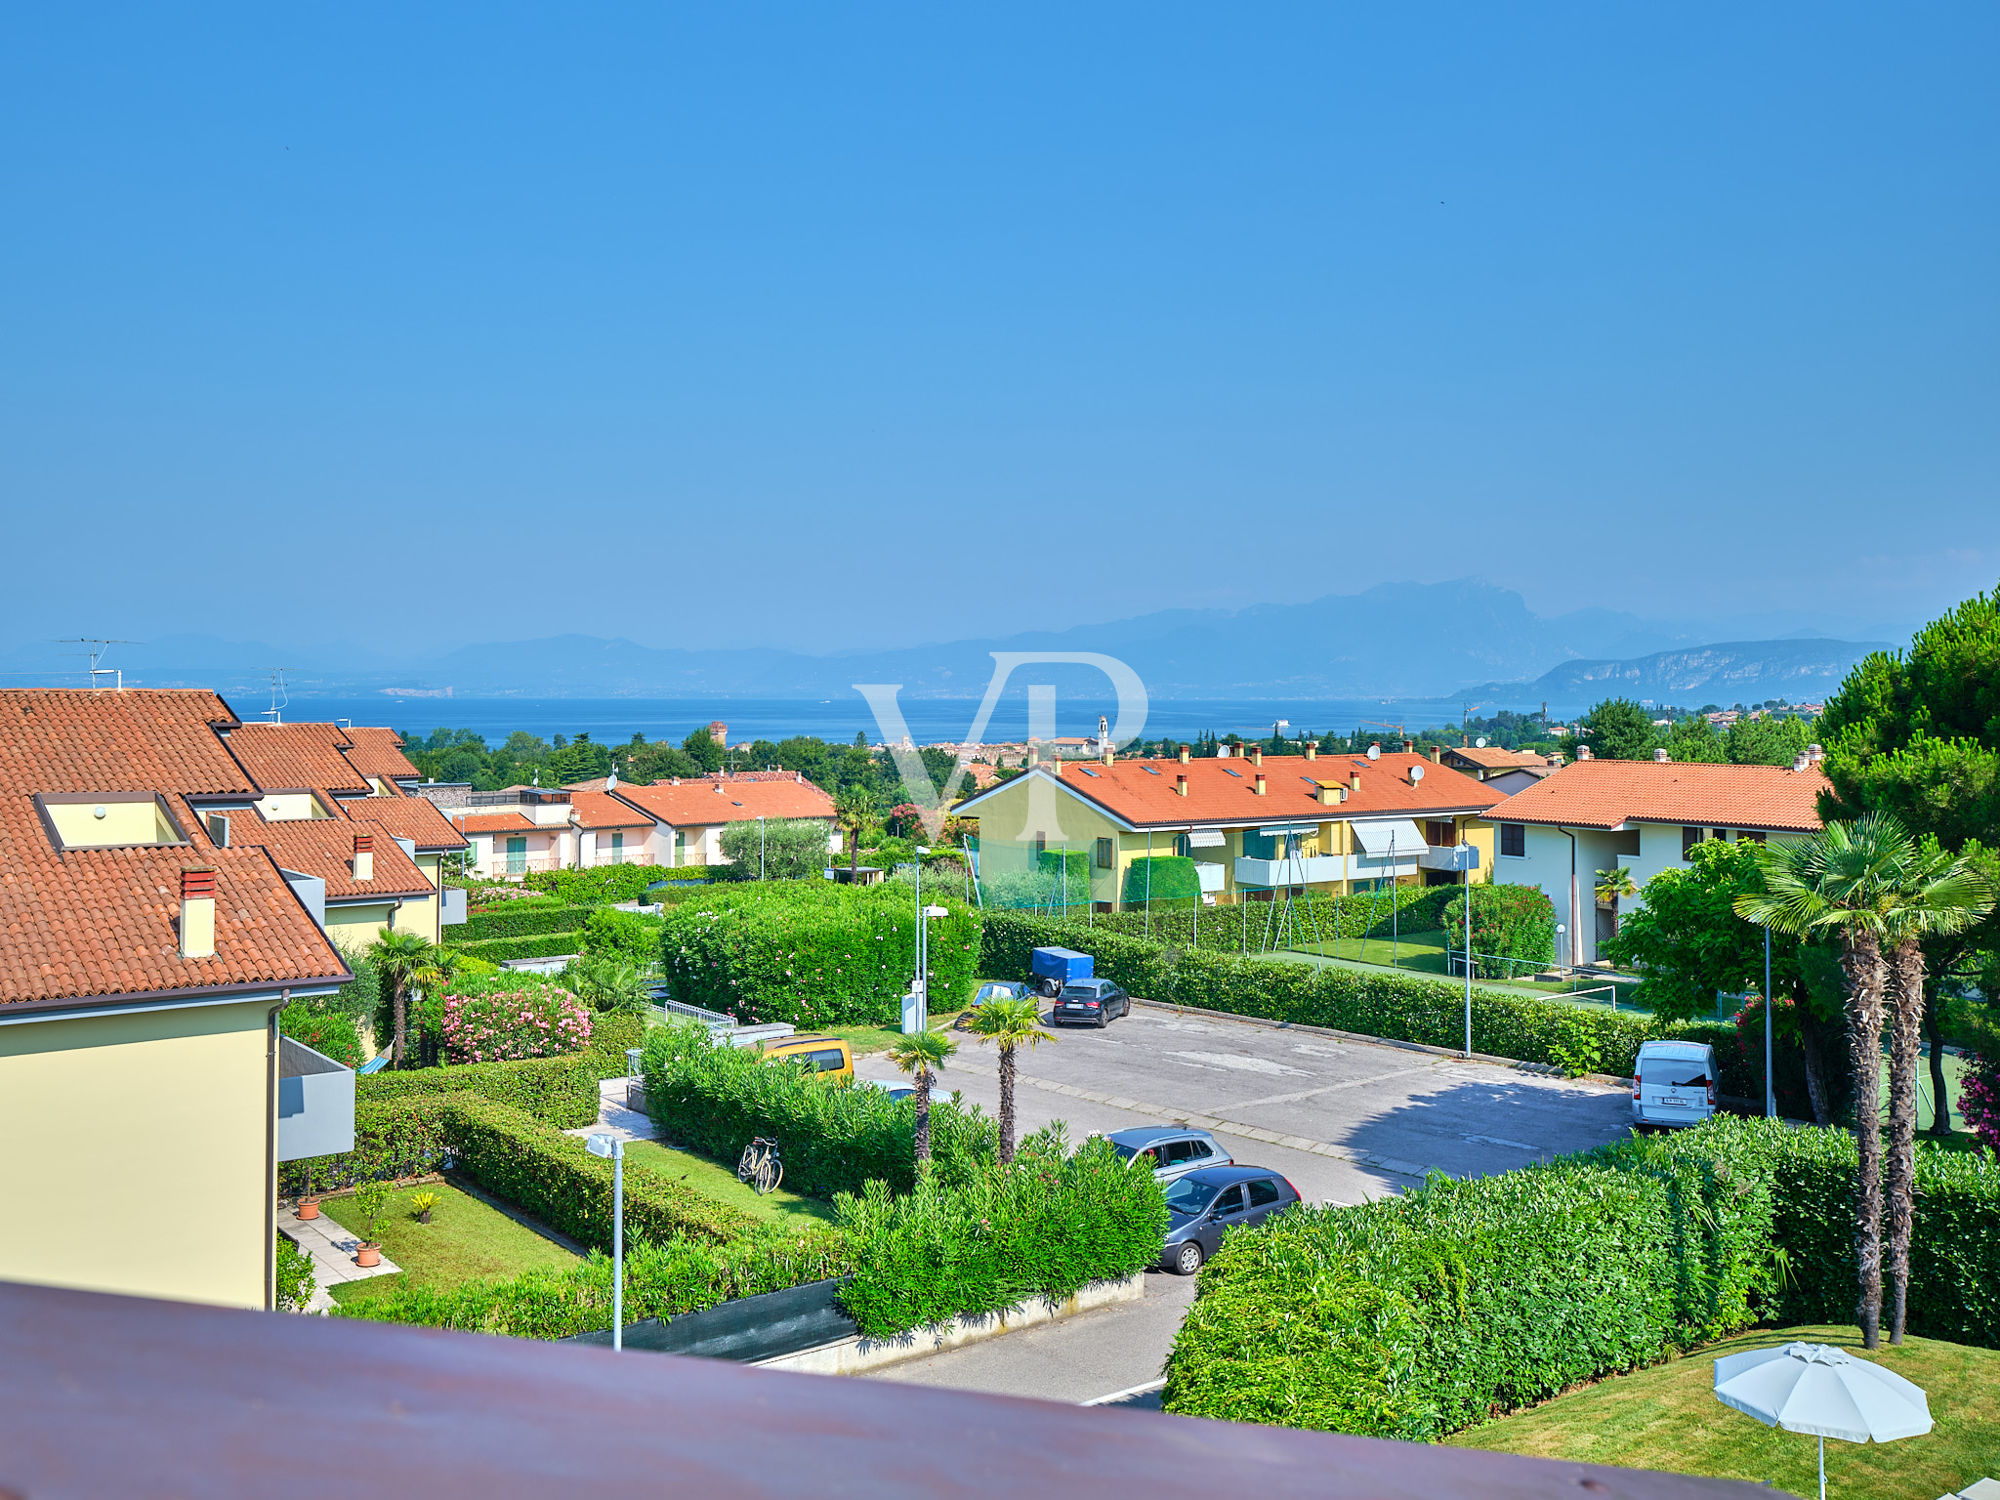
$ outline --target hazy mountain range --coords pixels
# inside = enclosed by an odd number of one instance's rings
[[[113,647],[104,659],[134,685],[198,685],[251,694],[280,666],[294,690],[326,695],[450,691],[453,697],[821,698],[850,693],[853,683],[901,683],[906,696],[977,697],[990,679],[992,650],[1108,653],[1130,663],[1156,698],[1474,698],[1504,707],[1616,694],[1670,701],[1821,697],[1875,644],[1827,638],[1807,627],[1782,638],[1712,643],[1715,635],[1752,621],[1663,622],[1596,607],[1546,618],[1531,611],[1517,592],[1462,579],[1441,584],[1392,584],[1303,603],[1228,610],[1167,610],[1110,623],[906,648],[816,655],[778,649],[683,649],[577,635],[475,645],[398,658],[339,645],[298,647],[180,635]],[[83,681],[83,646],[30,642],[0,655],[5,683]],[[1058,668],[1053,676],[1093,688],[1102,681],[1085,669]]]

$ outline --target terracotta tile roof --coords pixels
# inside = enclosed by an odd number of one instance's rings
[[[417,779],[422,774],[402,753],[403,741],[393,729],[376,726],[355,726],[345,731],[352,745],[345,753],[346,760],[364,776],[378,777],[393,784],[395,779]]]
[[[773,819],[834,818],[833,800],[813,783],[796,780],[788,773],[780,779],[714,781],[706,779],[638,786],[621,785],[613,795],[636,806],[659,821],[677,828],[711,825],[762,817]]]
[[[381,825],[342,818],[311,819],[265,822],[238,818],[231,821],[231,847],[256,845],[266,849],[278,867],[325,879],[328,901],[377,896],[385,900],[398,896],[431,894],[433,888],[421,871],[395,841],[389,830]],[[352,872],[354,838],[361,833],[374,834],[372,880],[357,883]]]
[[[1444,747],[1446,757],[1454,757],[1485,769],[1497,769],[1518,767],[1531,768],[1547,768],[1547,759],[1545,755],[1529,751],[1511,750],[1498,747]]]
[[[1032,774],[1058,779],[1063,786],[1135,826],[1185,827],[1190,824],[1249,824],[1294,819],[1324,823],[1380,815],[1410,816],[1484,810],[1502,799],[1500,794],[1475,779],[1412,753],[1385,753],[1375,762],[1363,756],[1264,756],[1261,767],[1246,758],[1195,758],[1184,764],[1173,758],[1120,760],[1109,766],[1096,762],[1068,762],[1058,778],[1046,765]],[[1316,793],[1322,781],[1350,788],[1346,801],[1322,806]],[[1017,777],[992,793],[982,793],[957,808],[974,814],[985,797],[999,795],[1022,779]],[[1253,789],[1260,770],[1266,779],[1266,793],[1259,797]],[[1178,776],[1186,775],[1189,789],[1184,797],[1175,790]],[[1422,767],[1423,779],[1414,785],[1409,778],[1411,767]],[[1358,773],[1361,785],[1353,789],[1349,777]]]
[[[332,984],[347,978],[347,967],[261,849],[214,849],[184,800],[185,794],[255,797],[256,790],[214,731],[237,721],[220,698],[208,692],[33,690],[0,691],[0,1005],[239,987]],[[34,806],[35,793],[145,791],[165,793],[192,844],[57,852]],[[178,953],[179,872],[195,865],[216,870],[215,955],[185,960]]]
[[[1802,772],[1783,767],[1641,761],[1589,760],[1572,763],[1497,805],[1486,815],[1490,820],[1605,828],[1636,820],[1702,826],[1800,831],[1818,830],[1817,795],[1829,785],[1816,765]]]
[[[307,723],[281,724],[244,724],[228,735],[227,746],[257,786],[265,790],[323,789],[335,793],[371,792],[367,779],[342,755],[349,742],[347,732],[336,725]]]
[[[572,822],[585,829],[651,828],[656,826],[653,818],[615,796],[602,791],[574,790],[572,797]]]
[[[436,806],[424,798],[403,796],[373,796],[345,801],[339,806],[348,819],[374,822],[396,837],[411,839],[420,852],[456,851],[467,847],[467,841]]]
[[[465,834],[507,832],[529,832],[537,830],[537,825],[517,811],[479,814],[469,813],[455,814],[450,821]]]

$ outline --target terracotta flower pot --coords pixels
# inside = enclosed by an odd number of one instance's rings
[[[319,1202],[316,1198],[303,1198],[298,1201],[296,1208],[296,1217],[303,1221],[317,1220],[321,1213]]]
[[[358,1267],[367,1268],[379,1265],[381,1256],[380,1247],[372,1243],[363,1243],[357,1249],[355,1261]]]

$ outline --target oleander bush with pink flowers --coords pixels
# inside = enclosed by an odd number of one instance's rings
[[[588,1006],[567,990],[548,984],[503,984],[473,987],[469,993],[449,993],[443,999],[442,1028],[447,1059],[451,1064],[508,1061],[572,1054],[589,1047],[593,1020]]]
[[[2000,1155],[2000,1062],[1982,1057],[1971,1058],[1960,1091],[1960,1112],[1986,1148]]]

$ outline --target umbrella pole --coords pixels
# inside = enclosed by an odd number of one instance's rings
[[[1824,1465],[1824,1436],[1820,1436],[1818,1440],[1819,1474],[1819,1500],[1825,1500],[1826,1492],[1826,1481]]]

